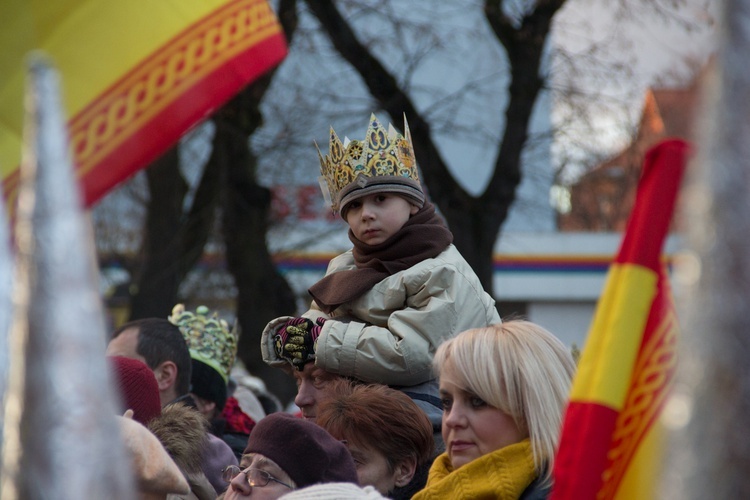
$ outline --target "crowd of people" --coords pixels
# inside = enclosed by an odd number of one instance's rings
[[[332,129],[328,155],[319,154],[325,197],[347,223],[353,248],[332,260],[324,277],[310,288],[311,308],[298,316],[286,316],[270,321],[260,336],[264,362],[288,372],[298,383],[294,411],[261,402],[273,400],[271,387],[262,395],[244,383],[236,365],[237,332],[204,305],[191,312],[178,303],[168,318],[150,318],[127,323],[115,331],[106,350],[122,400],[121,428],[143,498],[237,499],[242,498],[472,498],[543,499],[549,494],[556,446],[575,365],[569,349],[542,326],[520,319],[501,321],[492,298],[452,242],[452,235],[423,192],[406,121],[403,135],[383,127],[372,114],[364,141],[341,141]]]

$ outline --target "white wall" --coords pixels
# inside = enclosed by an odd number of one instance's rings
[[[554,334],[565,344],[569,346],[575,343],[579,349],[583,349],[595,308],[595,302],[533,302],[529,304],[527,311],[528,319],[542,326]]]

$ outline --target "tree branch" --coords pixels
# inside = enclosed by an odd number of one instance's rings
[[[499,202],[503,198],[508,207],[515,198],[515,190],[521,180],[521,154],[528,137],[528,129],[533,109],[544,81],[540,74],[545,43],[550,32],[553,18],[566,0],[540,0],[534,9],[523,17],[518,28],[514,28],[512,20],[502,12],[502,2],[498,0],[485,0],[485,16],[491,28],[505,48],[511,67],[511,81],[509,87],[509,99],[505,114],[505,129],[492,176],[486,190],[481,197],[485,203]]]
[[[380,106],[387,111],[393,122],[399,123],[404,113],[407,117],[415,151],[415,155],[422,170],[426,172],[424,182],[427,186],[431,197],[439,206],[456,198],[462,198],[467,202],[471,197],[455,181],[440,153],[432,141],[429,124],[415,106],[410,98],[398,84],[395,78],[370,52],[356,37],[350,26],[330,0],[305,0],[328,34],[334,46],[341,56],[355,68]]]

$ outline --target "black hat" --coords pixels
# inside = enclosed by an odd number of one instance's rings
[[[227,385],[221,375],[212,367],[196,359],[192,359],[191,391],[190,392],[201,398],[214,402],[220,413],[223,409],[227,399]]]

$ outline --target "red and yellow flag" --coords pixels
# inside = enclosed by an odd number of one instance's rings
[[[676,352],[678,328],[665,265],[661,258],[662,250],[669,228],[688,153],[688,143],[676,139],[662,142],[646,154],[636,199],[618,254],[610,268],[578,368],[564,420],[561,439],[554,470],[553,500],[610,499],[643,499],[656,497],[662,454],[662,429],[658,419],[669,392],[676,364]]]
[[[86,0],[4,0],[0,22],[0,148],[0,172],[5,200],[11,208],[15,205],[21,149],[25,68],[24,59],[30,50],[40,49],[51,57],[61,74],[72,153],[87,205],[94,202],[115,185],[148,164],[176,142],[187,130],[234,95],[244,86],[281,61],[287,52],[286,42],[276,16],[266,0],[138,0],[116,1]]]

